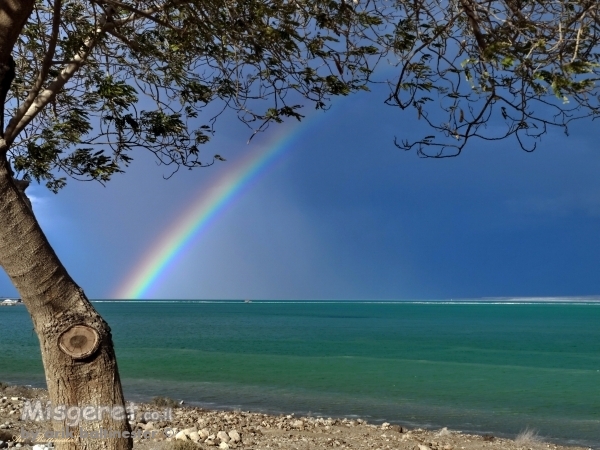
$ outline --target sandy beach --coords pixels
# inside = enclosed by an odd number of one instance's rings
[[[474,435],[444,428],[436,430],[409,429],[399,424],[370,424],[360,419],[313,417],[298,417],[294,415],[272,415],[247,411],[216,411],[176,404],[170,399],[157,398],[150,404],[143,403],[127,404],[136,415],[130,422],[134,438],[134,450],[145,450],[242,449],[276,449],[305,450],[325,448],[348,449],[457,450],[492,450],[496,449],[517,450],[569,449],[574,450],[585,448],[561,446],[547,441],[533,431],[525,432],[513,439],[503,438],[491,435]],[[10,386],[0,390],[0,448],[16,448],[27,450],[38,444],[35,450],[44,450],[47,446],[42,439],[30,440],[20,438],[21,429],[43,433],[48,423],[20,419],[26,401],[38,400],[47,401],[47,394],[45,390]]]

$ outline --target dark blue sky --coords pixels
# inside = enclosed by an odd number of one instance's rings
[[[460,157],[446,160],[422,159],[393,147],[393,137],[410,137],[424,125],[412,110],[405,113],[383,105],[384,94],[378,92],[339,100],[302,132],[293,147],[230,206],[163,276],[151,295],[155,298],[376,299],[449,299],[497,296],[579,296],[600,294],[600,278],[595,274],[600,264],[600,165],[595,122],[578,123],[568,138],[557,130],[545,136],[534,153],[522,152],[513,140],[494,142],[473,141]],[[157,166],[148,155],[139,155],[127,174],[116,177],[105,189],[98,184],[73,182],[57,196],[37,186],[30,190],[38,217],[67,269],[92,298],[109,298],[160,235],[196,197],[248,150],[269,141],[268,133],[247,145],[248,131],[232,120],[224,119],[218,125],[216,138],[204,150],[208,156],[219,152],[228,162],[197,171],[182,171],[165,182],[166,168]],[[5,276],[0,279],[0,294],[16,295]]]

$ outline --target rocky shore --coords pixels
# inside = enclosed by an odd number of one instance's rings
[[[317,417],[297,417],[293,414],[277,416],[247,411],[216,411],[179,405],[167,399],[157,398],[150,404],[128,404],[135,416],[130,421],[134,439],[134,450],[255,449],[309,450],[329,448],[365,450],[369,449],[386,450],[396,449],[409,450],[577,450],[582,447],[565,447],[546,442],[531,431],[523,433],[512,440],[488,435],[480,436],[444,429],[438,430],[408,429],[402,426],[385,423],[376,426],[360,419],[355,420]],[[47,393],[42,390],[10,386],[3,389],[0,385],[0,448],[10,448],[26,450],[48,450],[53,444],[36,440],[18,439],[22,429],[42,434],[47,423],[21,419],[22,410],[27,401],[47,399]]]

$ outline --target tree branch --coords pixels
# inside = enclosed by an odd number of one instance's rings
[[[52,59],[54,56],[60,28],[61,14],[62,0],[55,0],[53,14],[52,32],[47,50],[38,75],[34,84],[29,92],[28,96],[15,112],[8,125],[6,134],[10,137],[10,133],[23,117],[30,107],[38,95],[48,74],[50,68],[52,64]]]
[[[471,0],[460,0],[461,5],[463,8],[468,18],[469,24],[480,49],[481,56],[484,57],[485,51],[487,47],[484,36],[481,31],[478,18],[475,11],[472,7]]]
[[[122,34],[113,29],[108,29],[105,31],[120,40],[130,48],[135,51],[139,51],[140,47],[137,43],[128,39]]]
[[[107,3],[115,7],[122,8],[133,13],[125,19],[117,20],[113,23],[118,26],[122,25],[143,17],[168,28],[173,29],[177,29],[174,27],[152,15],[163,11],[168,7],[174,7],[190,3],[190,0],[176,0],[171,2],[165,1],[162,6],[158,6],[144,10],[138,9],[131,5],[114,0],[106,0],[101,3]]]
[[[55,98],[57,94],[79,69],[84,63],[90,53],[96,45],[100,37],[111,24],[110,19],[114,11],[112,7],[109,7],[101,18],[98,25],[94,36],[86,40],[83,46],[83,50],[72,59],[55,79],[43,92],[39,93],[23,115],[19,118],[13,118],[10,122],[5,134],[5,140],[10,145],[16,137],[37,115],[43,108]]]

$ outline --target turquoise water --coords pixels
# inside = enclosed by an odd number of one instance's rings
[[[254,302],[250,304],[239,302],[102,302],[94,304],[111,325],[126,397],[141,400],[157,395],[166,395],[202,406],[334,416],[358,416],[374,422],[383,420],[413,426],[440,427],[510,436],[529,426],[550,440],[600,447],[600,304],[484,304],[325,302]],[[18,383],[42,384],[43,379],[39,348],[25,307],[0,307],[0,380]]]

